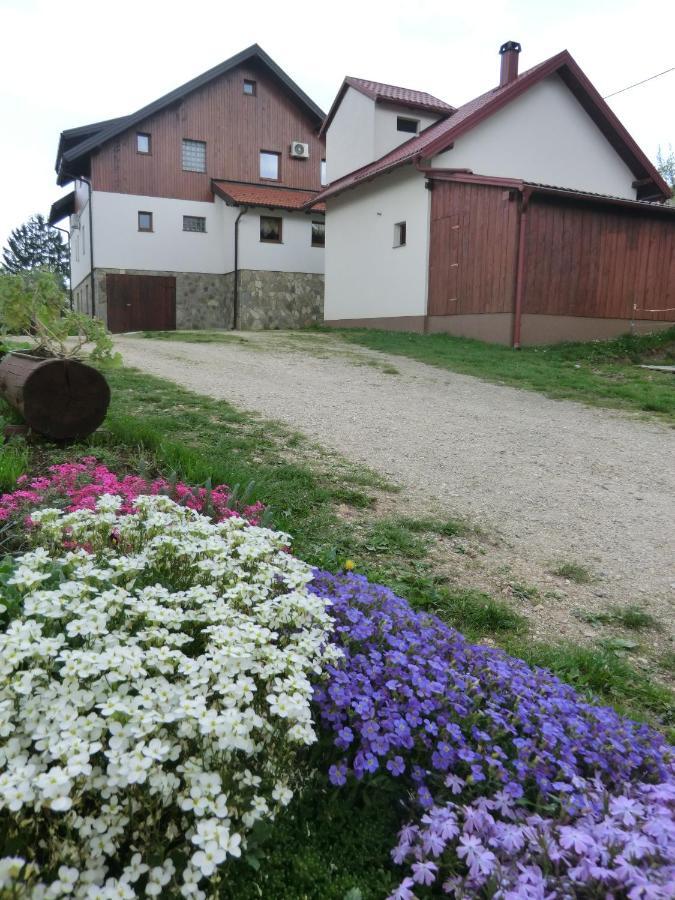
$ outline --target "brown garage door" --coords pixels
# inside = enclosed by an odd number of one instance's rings
[[[175,296],[176,290],[176,277],[107,274],[106,279],[107,307],[107,319],[108,329],[114,333],[151,330],[175,330],[176,324]]]

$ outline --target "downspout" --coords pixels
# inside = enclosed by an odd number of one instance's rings
[[[47,223],[49,227],[56,229],[67,235],[68,239],[69,261],[69,305],[72,312],[73,306],[72,274],[71,250],[70,245],[70,232],[62,228],[51,223]]]
[[[522,307],[524,288],[525,263],[526,255],[526,234],[527,212],[530,196],[530,192],[525,188],[522,193],[521,209],[519,227],[518,248],[516,278],[514,310],[513,339],[512,344],[513,349],[520,349],[521,340]]]
[[[232,330],[237,330],[239,325],[239,274],[238,259],[239,237],[239,223],[241,218],[245,215],[248,210],[247,208],[241,208],[235,221],[234,228],[234,276],[233,299],[233,319]]]

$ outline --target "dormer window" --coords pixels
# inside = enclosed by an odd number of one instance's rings
[[[148,133],[136,133],[136,137],[137,153],[145,155],[151,155],[151,135]]]
[[[418,134],[419,120],[399,116],[397,119],[397,131],[407,133]]]
[[[250,96],[256,96],[256,81],[247,79],[244,79],[243,84],[243,93]]]

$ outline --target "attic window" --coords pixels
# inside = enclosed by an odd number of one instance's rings
[[[279,180],[280,176],[279,172],[280,168],[280,155],[278,152],[264,151],[260,151],[260,179]]]
[[[252,96],[256,96],[256,83],[254,80],[244,79],[243,84],[243,93]]]
[[[406,222],[399,222],[394,225],[394,248],[406,246],[407,234]]]
[[[151,154],[151,135],[148,133],[136,133],[137,153],[147,155]]]
[[[328,182],[327,179],[327,175],[326,160],[322,159],[320,163],[320,182],[321,186],[326,186]]]
[[[418,133],[419,120],[398,116],[397,119],[397,131],[414,134]]]

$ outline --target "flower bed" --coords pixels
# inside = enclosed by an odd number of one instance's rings
[[[95,509],[97,499],[105,493],[121,497],[120,513],[125,514],[133,511],[136,498],[142,495],[168,495],[178,503],[208,515],[217,522],[232,516],[241,516],[257,525],[264,508],[260,502],[238,509],[234,507],[230,490],[226,484],[210,488],[189,486],[182,482],[171,482],[161,477],[150,481],[136,475],[119,476],[97,461],[95,457],[83,457],[77,462],[51,466],[47,476],[30,479],[26,476],[18,478],[19,489],[0,496],[0,522],[29,513],[30,509],[55,505],[64,506],[66,510]]]
[[[0,890],[11,887],[20,896],[133,897],[140,893],[205,897],[201,885],[226,859],[240,854],[251,828],[289,802],[297,775],[297,751],[316,740],[310,706],[313,680],[337,654],[328,641],[331,625],[325,602],[307,590],[311,569],[284,551],[290,538],[231,517],[217,524],[165,497],[134,497],[135,512],[120,516],[123,499],[106,495],[98,499],[95,511],[46,509],[32,512],[34,549],[18,558],[5,579],[1,614],[8,624],[0,637],[0,844]],[[64,539],[79,549],[63,551]],[[8,849],[19,846],[21,853],[14,859]]]
[[[333,731],[335,744],[345,757],[331,768],[330,777],[336,786],[378,772],[399,780],[412,790],[419,820],[403,830],[393,858],[413,865],[394,897],[409,898],[415,885],[443,884],[446,891],[458,897],[491,896],[514,898],[592,896],[604,896],[610,887],[621,886],[631,898],[673,896],[665,886],[675,875],[675,830],[663,824],[673,811],[674,759],[662,736],[607,709],[590,705],[546,670],[534,669],[498,650],[468,644],[461,635],[432,616],[415,613],[403,599],[359,576],[318,574],[310,589],[331,601],[338,643],[345,657],[329,669],[330,681],[317,686],[315,697],[324,725]],[[542,856],[553,861],[550,874],[541,865]]]
[[[115,474],[89,457],[77,463],[53,467],[46,478],[25,480],[18,491],[0,498],[0,519],[29,520],[31,550],[0,571],[0,895],[43,897],[196,896],[215,888],[227,861],[241,853],[256,822],[272,819],[304,779],[302,749],[316,739],[317,722],[343,756],[327,773],[335,786],[376,775],[395,785],[411,816],[392,851],[393,863],[406,867],[393,897],[402,900],[445,893],[455,897],[663,900],[675,895],[675,773],[671,748],[651,729],[586,702],[549,672],[467,640],[431,615],[415,613],[405,600],[359,576],[315,572],[286,552],[290,539],[239,518],[227,487],[200,488]],[[255,522],[263,509],[259,503],[241,511]]]

